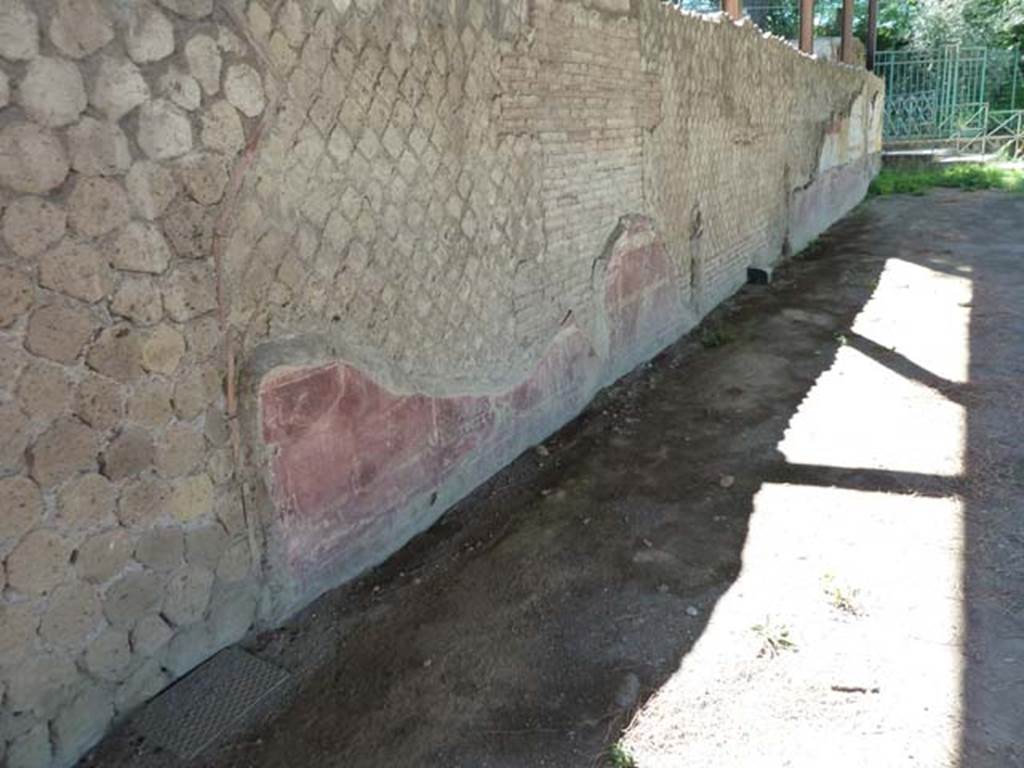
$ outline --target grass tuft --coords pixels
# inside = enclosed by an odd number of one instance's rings
[[[765,623],[752,626],[751,628],[760,638],[763,644],[757,656],[774,658],[784,651],[797,651],[797,645],[790,635],[790,630],[785,624],[774,624],[770,617],[766,617]]]
[[[720,322],[706,324],[700,329],[699,339],[702,346],[706,349],[712,349],[724,346],[735,340],[735,333],[728,327]]]
[[[858,600],[860,590],[839,583],[834,575],[830,573],[823,576],[823,587],[832,607],[839,611],[855,616],[861,615],[862,610]]]
[[[611,746],[608,752],[608,755],[612,768],[636,768],[636,764],[635,760],[629,752],[622,745],[617,743]]]
[[[897,194],[923,195],[928,190],[936,187],[957,188],[968,190],[993,189],[1024,193],[1024,170],[981,164],[950,164],[951,165],[906,170],[895,168],[883,168],[870,185],[868,193],[874,196]]]

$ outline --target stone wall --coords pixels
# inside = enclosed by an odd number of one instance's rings
[[[746,26],[683,14],[652,0],[410,0],[4,0],[0,5],[0,470],[0,761],[13,766],[69,765],[116,720],[208,656],[387,556],[482,480],[579,412],[599,389],[670,343],[744,282],[748,265],[768,266],[801,247],[862,198],[880,149],[881,84],[863,71],[810,59]]]

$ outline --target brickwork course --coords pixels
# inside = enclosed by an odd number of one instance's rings
[[[0,497],[0,761],[12,766],[69,766],[115,722],[212,654],[386,557],[489,475],[580,412],[596,391],[670,343],[745,282],[747,266],[768,267],[801,248],[862,198],[880,154],[881,83],[860,69],[812,59],[747,24],[685,14],[653,0],[377,1],[373,0],[5,0],[0,7]]]

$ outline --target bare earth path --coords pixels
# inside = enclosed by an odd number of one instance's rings
[[[192,764],[216,766],[467,766],[590,766],[612,763],[607,747],[618,742],[639,766],[1024,766],[1024,197],[945,191],[869,202],[781,272],[772,286],[747,288],[708,322],[714,330],[694,334],[603,396],[576,422],[505,471],[388,563],[356,584],[325,596],[285,628],[252,640],[250,651],[292,672],[302,684],[288,706],[252,732],[231,735]],[[86,765],[178,766],[182,763],[134,738],[129,726],[84,760]]]

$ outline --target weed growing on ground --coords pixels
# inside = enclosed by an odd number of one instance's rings
[[[759,657],[767,656],[774,658],[784,651],[797,651],[797,645],[791,637],[789,628],[785,625],[773,623],[770,617],[766,617],[765,623],[753,625],[752,630],[761,638],[762,646],[758,654]]]
[[[861,608],[857,598],[859,594],[859,589],[838,584],[833,574],[826,574],[823,579],[823,586],[830,603],[836,610],[856,616],[861,614]]]
[[[636,768],[636,764],[635,760],[625,747],[617,743],[610,747],[608,755],[612,768]]]
[[[932,166],[914,169],[884,168],[872,182],[869,188],[869,195],[909,194],[922,195],[928,190],[935,187],[958,188],[969,190],[994,189],[1024,193],[1024,170],[983,164],[951,164],[944,166]]]
[[[715,324],[708,324],[701,328],[699,339],[702,346],[706,349],[711,349],[721,347],[735,340],[735,334],[727,327],[724,324],[719,323]]]

